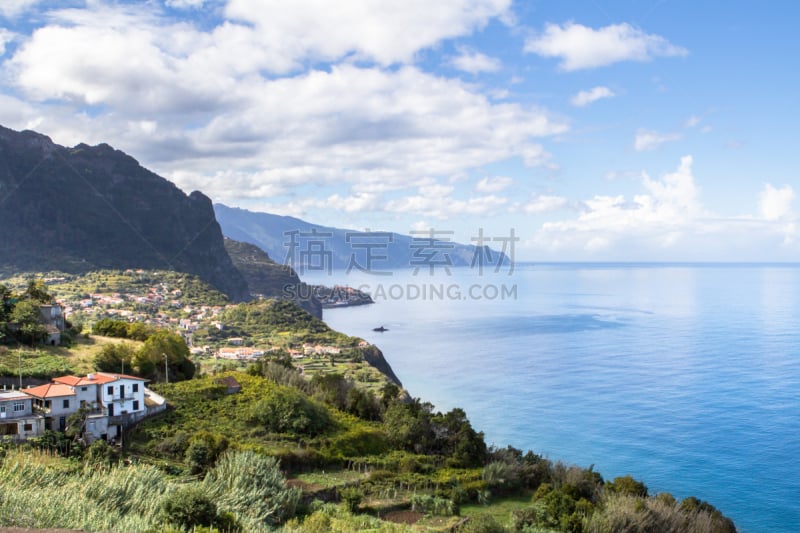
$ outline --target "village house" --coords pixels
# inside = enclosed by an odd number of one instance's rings
[[[219,358],[233,360],[252,360],[264,355],[264,350],[253,348],[240,347],[238,348],[220,348],[216,355]]]
[[[0,438],[4,439],[9,438],[19,441],[40,435],[44,432],[44,417],[33,412],[33,398],[20,391],[1,391],[0,396]]]
[[[145,395],[145,379],[122,374],[101,372],[89,374],[85,377],[71,376],[63,376],[54,378],[52,383],[26,389],[23,392],[33,398],[34,408],[43,414],[45,429],[64,431],[67,427],[68,417],[82,409],[86,412],[84,427],[80,430],[88,442],[99,439],[112,440],[120,438],[124,427],[139,421],[148,414]]]
[[[65,331],[66,327],[63,309],[59,304],[40,305],[40,320],[46,329],[47,335],[45,343],[49,345],[59,345],[61,342],[61,333]]]
[[[77,411],[78,407],[77,396],[73,388],[67,385],[56,383],[51,383],[24,389],[24,393],[33,398],[34,410],[44,415],[44,421],[45,429],[56,431],[63,431],[67,428],[67,417]]]

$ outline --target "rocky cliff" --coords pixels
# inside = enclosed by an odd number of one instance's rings
[[[46,136],[30,131],[18,132],[0,126],[0,271],[35,271],[58,270],[69,272],[81,272],[103,268],[139,268],[175,270],[195,274],[235,300],[246,300],[249,295],[244,277],[234,266],[224,247],[223,238],[209,198],[197,191],[187,195],[171,182],[142,167],[135,159],[105,144],[90,146],[83,144],[70,148],[55,144]]]

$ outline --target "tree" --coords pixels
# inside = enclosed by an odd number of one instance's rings
[[[312,401],[303,393],[296,389],[284,386],[275,386],[264,393],[259,401],[253,405],[250,415],[250,421],[260,425],[270,432],[314,436],[318,435],[329,429],[332,423],[326,409]]]
[[[26,289],[23,294],[23,298],[42,304],[48,304],[52,302],[54,298],[47,290],[45,283],[41,280],[37,280],[32,278],[28,280]]]
[[[95,370],[102,372],[118,372],[123,373],[131,370],[134,353],[134,349],[130,344],[122,343],[105,344],[93,360],[93,366]]]
[[[189,359],[189,350],[184,340],[178,335],[165,331],[158,331],[148,338],[140,349],[135,352],[133,359],[133,367],[139,376],[154,381],[165,381],[167,377],[171,382],[191,379],[195,371],[194,363]],[[164,370],[166,362],[168,370]],[[168,371],[168,377],[164,373]]]
[[[40,304],[30,300],[17,302],[8,320],[16,325],[16,336],[19,341],[33,345],[43,340],[47,334],[45,326],[40,321]]]
[[[14,305],[13,292],[12,294],[11,290],[4,285],[0,284],[0,323],[5,322],[8,318],[13,309]]]

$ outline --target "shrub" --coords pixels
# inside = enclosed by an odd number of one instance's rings
[[[331,427],[332,423],[326,410],[310,400],[301,392],[293,388],[282,386],[278,386],[267,391],[260,400],[252,408],[250,418],[251,422],[260,424],[270,432],[314,436],[324,432]]]
[[[648,490],[645,484],[636,480],[629,475],[615,478],[612,483],[606,482],[605,489],[613,493],[625,495],[646,497],[648,494]]]
[[[198,526],[209,526],[213,525],[217,516],[217,507],[205,492],[200,488],[192,486],[178,488],[163,500],[161,506],[162,516],[165,523],[177,525],[185,530],[190,530]]]

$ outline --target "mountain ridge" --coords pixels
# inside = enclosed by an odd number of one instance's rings
[[[387,231],[360,231],[316,224],[293,217],[253,211],[215,203],[213,207],[223,233],[226,237],[258,246],[277,262],[291,265],[302,275],[304,271],[347,270],[387,271],[394,269],[468,267],[473,266],[476,255],[482,252],[474,245],[466,245],[448,240],[447,232],[433,232],[433,239],[426,236],[413,236]],[[494,266],[499,263],[506,264],[510,259],[504,253],[484,247],[484,266]],[[310,243],[322,243],[323,250],[315,249]],[[371,260],[366,257],[372,255]]]
[[[157,268],[181,271],[197,275],[236,301],[250,299],[245,278],[234,266],[224,247],[222,233],[209,198],[199,191],[186,194],[173,183],[141,166],[133,157],[104,143],[94,146],[81,143],[71,148],[56,144],[46,135],[28,130],[20,132],[0,126],[0,234],[0,269],[8,272],[58,270],[74,273],[106,268]]]

